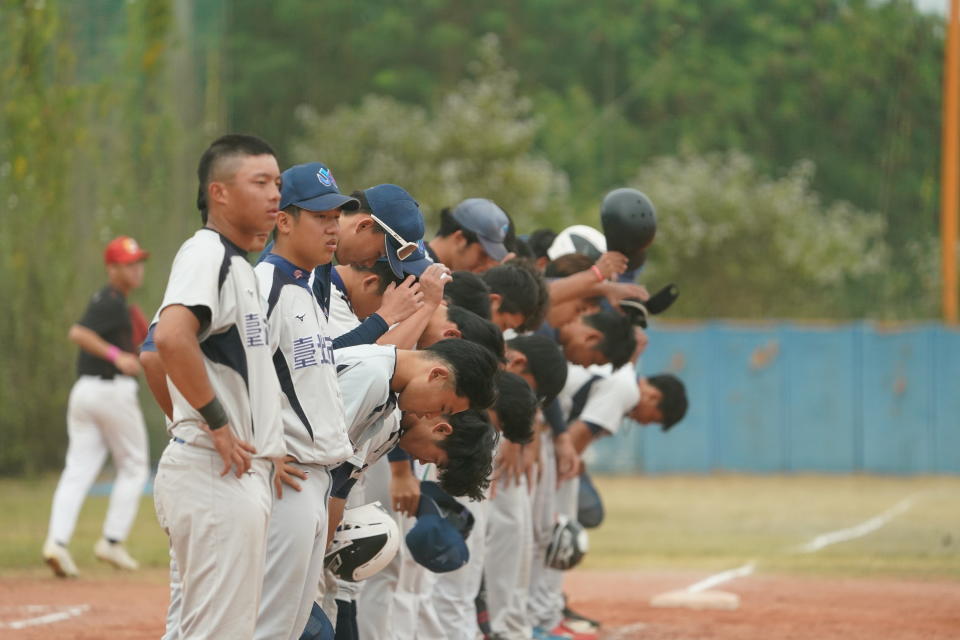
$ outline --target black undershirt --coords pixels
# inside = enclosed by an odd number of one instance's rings
[[[136,351],[132,342],[132,326],[125,296],[109,284],[93,295],[83,316],[77,324],[96,332],[101,338],[125,352],[132,353]],[[92,355],[81,349],[77,361],[77,375],[90,375],[111,378],[122,373],[110,362],[102,358]]]

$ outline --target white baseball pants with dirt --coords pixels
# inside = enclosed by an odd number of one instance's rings
[[[232,473],[221,477],[223,462],[214,450],[172,441],[162,454],[154,487],[154,498],[159,523],[169,536],[173,555],[180,577],[179,640],[219,637],[245,639],[253,637],[262,590],[267,536],[271,506],[271,462],[255,458],[249,471],[238,478]]]
[[[474,525],[467,542],[470,558],[466,565],[452,572],[437,574],[433,590],[433,602],[440,627],[447,630],[447,640],[475,640],[479,632],[475,600],[480,588],[485,560],[487,515],[489,500],[475,502],[465,498],[456,498],[469,509],[474,518]]]
[[[532,501],[526,477],[522,477],[519,483],[512,483],[508,486],[498,485],[496,495],[489,501],[484,572],[486,588],[486,600],[492,632],[507,640],[526,640],[531,637],[532,631],[527,609],[532,556],[534,551]]]
[[[557,489],[557,472],[554,446],[551,438],[541,438],[541,455],[542,475],[534,495],[534,550],[531,568],[531,578],[528,608],[531,624],[550,630],[562,621],[564,572],[545,566],[546,551],[557,515],[561,513],[573,518],[577,518],[577,505],[579,478],[566,481]]]
[[[103,531],[104,538],[125,541],[132,526],[149,473],[148,438],[137,396],[138,385],[135,378],[119,375],[110,380],[96,376],[80,376],[73,387],[68,400],[67,425],[69,441],[64,469],[54,495],[47,539],[66,545],[71,541],[82,504],[109,454],[113,457],[116,474]]]
[[[301,486],[300,492],[288,486],[283,487],[282,499],[274,497],[268,533],[263,590],[254,638],[258,640],[297,640],[306,626],[323,572],[328,524],[327,504],[331,485],[330,473],[325,466],[290,463],[308,475],[306,481],[295,478]]]

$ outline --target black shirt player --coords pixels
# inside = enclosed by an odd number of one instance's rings
[[[149,256],[132,238],[120,236],[108,244],[104,255],[109,283],[94,294],[81,320],[70,328],[68,338],[81,348],[77,364],[78,378],[71,391],[68,403],[67,424],[69,441],[65,466],[53,498],[49,531],[43,550],[44,560],[59,577],[77,576],[77,569],[67,549],[84,499],[109,453],[113,458],[117,473],[101,538],[94,547],[96,557],[119,568],[131,570],[139,567],[122,545],[134,520],[148,475],[147,435],[137,396],[137,382],[140,366],[135,347],[146,334],[146,323],[138,308],[127,305],[126,294],[142,285],[145,259]]]

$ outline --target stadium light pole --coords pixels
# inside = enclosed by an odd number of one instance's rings
[[[960,205],[960,168],[957,163],[960,158],[960,89],[960,0],[949,0],[949,9],[945,56],[943,99],[941,203],[942,305],[943,319],[946,324],[956,325],[958,321],[957,242],[958,232],[958,209]]]

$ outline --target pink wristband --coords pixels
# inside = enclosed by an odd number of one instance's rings
[[[591,270],[595,275],[598,279],[598,282],[602,282],[606,279],[600,269],[596,265],[592,265]]]
[[[106,355],[106,359],[113,363],[115,362],[121,351],[117,346],[111,345],[108,349]]]

